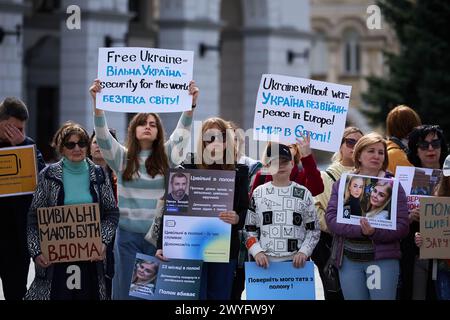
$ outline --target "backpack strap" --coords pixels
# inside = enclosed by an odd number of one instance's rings
[[[328,176],[329,176],[335,183],[336,179],[331,173],[329,170],[327,170],[325,171]]]

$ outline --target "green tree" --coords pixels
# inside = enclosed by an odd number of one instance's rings
[[[443,129],[447,139],[450,143],[450,4],[449,0],[378,0],[377,2],[385,19],[395,31],[400,44],[400,51],[398,55],[385,52],[386,61],[389,71],[386,78],[368,77],[369,90],[363,97],[366,102],[375,107],[374,109],[366,112],[374,124],[384,123],[388,112],[397,105],[405,104],[416,110],[421,117],[424,124],[439,124]]]

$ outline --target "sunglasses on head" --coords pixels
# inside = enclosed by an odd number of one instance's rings
[[[435,139],[430,142],[426,141],[421,141],[417,143],[418,148],[422,150],[428,150],[430,145],[431,145],[432,148],[435,149],[441,148],[441,140],[439,139]]]
[[[345,142],[346,146],[349,148],[353,149],[357,142],[357,140],[352,138],[345,138],[344,137],[343,142]]]
[[[70,150],[74,149],[77,144],[80,148],[84,148],[87,147],[87,142],[83,140],[81,140],[77,142],[65,142],[63,146]]]

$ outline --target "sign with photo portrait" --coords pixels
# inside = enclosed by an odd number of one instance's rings
[[[392,230],[396,230],[398,182],[396,179],[384,178],[345,173],[341,176],[339,187],[338,203],[337,222],[354,225],[360,225],[360,218],[367,218],[372,227]]]

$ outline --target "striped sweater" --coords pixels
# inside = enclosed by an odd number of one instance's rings
[[[119,227],[127,231],[146,234],[149,229],[155,216],[158,199],[160,199],[164,196],[165,188],[165,177],[162,175],[157,175],[153,178],[147,174],[145,167],[145,162],[151,151],[144,150],[139,153],[139,177],[129,181],[124,181],[122,175],[126,166],[127,152],[126,148],[116,141],[109,132],[104,113],[103,115],[94,117],[94,122],[98,144],[105,159],[109,166],[113,169],[117,176],[118,196],[119,194],[118,204],[120,211]],[[165,144],[165,148],[169,159],[169,165],[173,167],[181,163],[184,158],[178,151],[182,149],[185,156],[189,143],[190,131],[192,123],[192,117],[183,112],[176,129]],[[172,151],[177,155],[177,157],[172,156]],[[183,134],[183,139],[180,139],[180,134]]]

